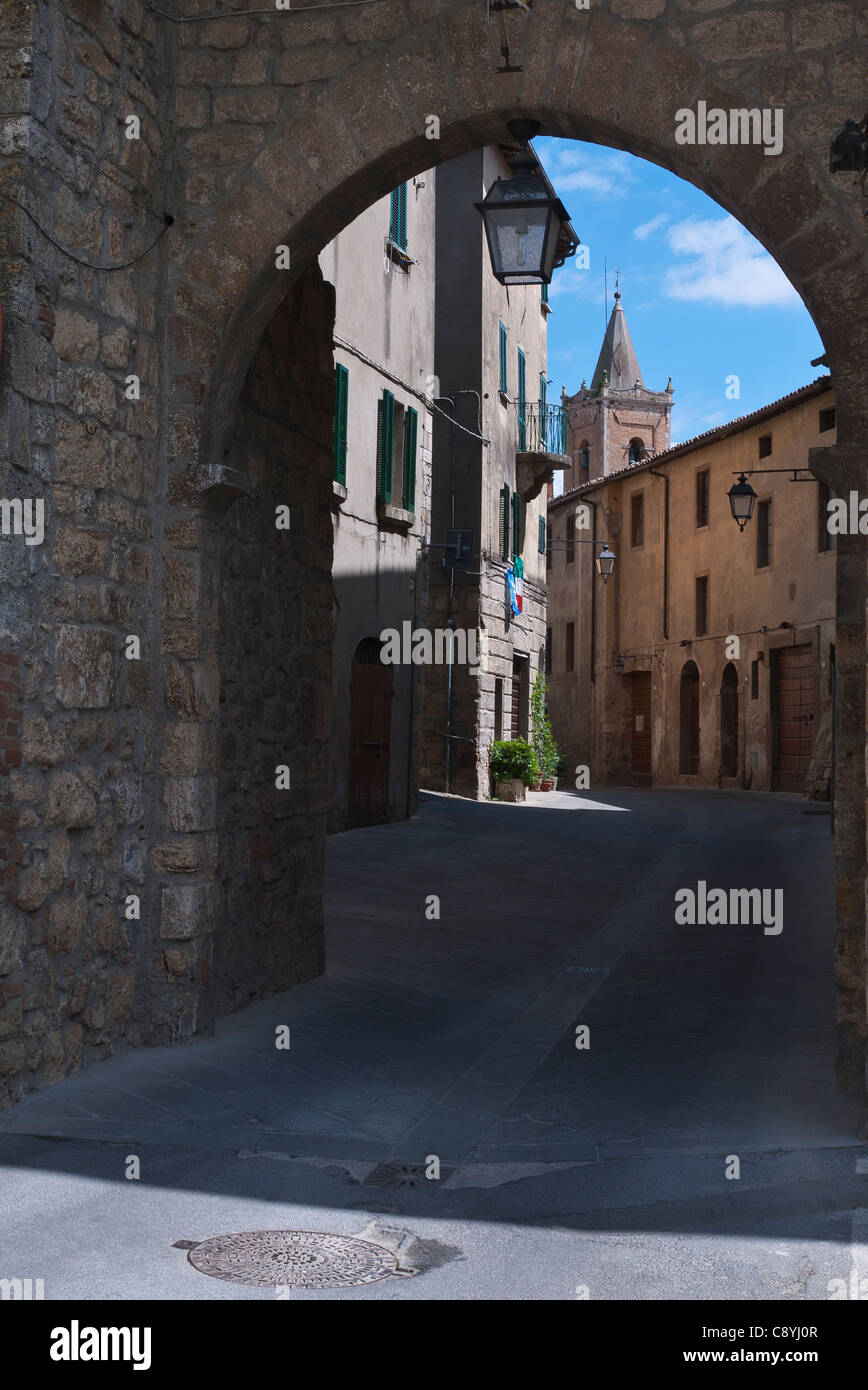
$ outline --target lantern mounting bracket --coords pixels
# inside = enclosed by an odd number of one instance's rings
[[[790,467],[792,468],[742,469],[733,470],[733,476],[750,476],[760,474],[775,474],[790,473],[793,475],[790,481],[799,482],[818,482],[817,478],[813,475],[802,477],[796,476],[800,473],[804,473],[804,469]]]

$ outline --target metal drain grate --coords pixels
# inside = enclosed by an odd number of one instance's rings
[[[397,1256],[390,1250],[361,1238],[318,1232],[282,1230],[266,1230],[223,1235],[194,1244],[188,1254],[188,1260],[197,1270],[211,1277],[249,1285],[330,1288],[364,1285],[392,1277],[405,1277],[417,1271],[400,1268]]]
[[[395,1162],[385,1162],[374,1168],[362,1182],[364,1186],[388,1188],[411,1188],[432,1187],[442,1183],[455,1170],[452,1168],[441,1168],[439,1179],[426,1179],[426,1166],[422,1164]]]

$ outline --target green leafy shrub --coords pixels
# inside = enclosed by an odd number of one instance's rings
[[[540,778],[539,768],[535,752],[526,740],[520,738],[507,741],[496,741],[492,744],[490,752],[490,769],[495,782],[519,779],[528,787]]]
[[[542,779],[552,779],[558,772],[560,754],[554,739],[546,704],[547,687],[544,675],[540,671],[534,684],[531,701],[533,745]]]

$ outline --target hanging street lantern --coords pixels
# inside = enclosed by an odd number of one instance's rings
[[[613,572],[616,558],[615,554],[605,545],[596,558],[596,564],[598,572],[604,583],[607,583]]]
[[[730,489],[728,493],[732,515],[739,525],[740,531],[744,530],[746,524],[751,520],[757,499],[757,495],[743,472],[739,476],[738,480]]]
[[[522,150],[508,162],[514,173],[511,179],[496,178],[481,203],[474,204],[483,218],[494,277],[503,285],[550,283],[554,269],[577,250],[578,240],[569,223],[569,215],[545,176],[528,142],[540,129],[539,122],[527,119],[516,119],[506,123],[511,135],[522,144]]]
[[[832,140],[830,150],[830,172],[865,172],[868,167],[868,136],[865,129],[868,122],[867,118],[861,125],[854,120],[848,119],[842,129]]]

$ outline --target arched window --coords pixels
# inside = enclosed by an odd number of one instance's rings
[[[579,446],[579,460],[582,473],[589,473],[590,461],[590,449],[589,442],[586,438]]]
[[[643,440],[637,436],[630,440],[629,449],[629,463],[634,464],[640,462],[644,457],[646,453],[646,446]]]
[[[739,681],[737,671],[732,663],[728,663],[723,672],[720,691],[721,749],[721,777],[726,778],[736,778],[738,774],[738,757],[739,749],[738,726],[738,709]]]
[[[697,665],[692,661],[688,661],[682,671],[680,683],[679,769],[681,775],[698,776],[699,768],[700,742],[700,680]]]

